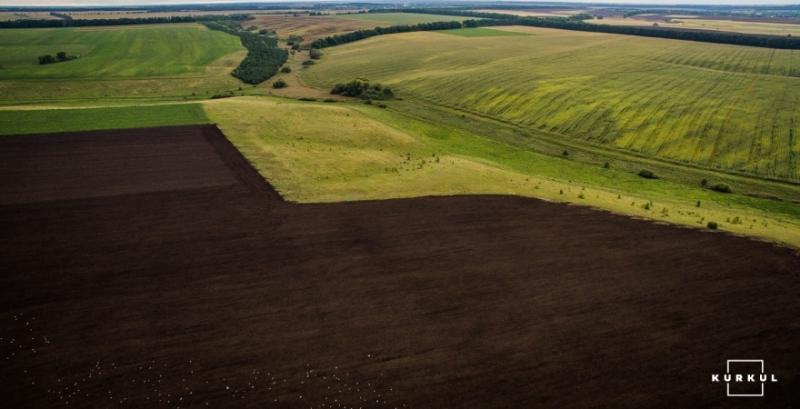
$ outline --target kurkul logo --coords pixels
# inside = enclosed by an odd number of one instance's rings
[[[765,368],[764,360],[750,359],[729,359],[726,363],[726,373],[722,374],[712,374],[711,379],[712,383],[719,383],[724,382],[726,385],[726,393],[728,397],[764,397],[765,383],[775,383],[779,381],[775,374],[766,373]]]

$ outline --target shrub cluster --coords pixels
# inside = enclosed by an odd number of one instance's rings
[[[725,193],[732,193],[732,190],[729,185],[723,183],[719,183],[710,186],[710,189],[718,192]]]
[[[370,84],[369,80],[361,79],[356,79],[347,83],[340,83],[335,85],[331,92],[331,94],[353,97],[369,100],[376,99],[384,100],[393,98],[394,94],[391,88],[382,86],[380,83]]]
[[[54,63],[67,61],[72,60],[78,58],[75,56],[71,56],[67,55],[65,51],[61,51],[57,53],[55,57],[49,54],[38,56],[38,60],[40,65],[50,64]]]
[[[658,178],[652,171],[644,169],[643,169],[638,172],[638,174],[639,176],[644,178],[651,179],[658,179]]]

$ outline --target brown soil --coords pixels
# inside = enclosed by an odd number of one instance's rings
[[[3,246],[0,252],[0,395],[5,408],[189,407],[246,408],[364,407],[369,408],[611,408],[790,407],[798,402],[797,374],[800,369],[800,258],[790,250],[733,236],[665,226],[582,208],[523,198],[496,196],[439,197],[330,204],[285,204],[213,126],[203,126],[0,138],[0,223]],[[781,382],[767,385],[765,399],[726,399],[723,385],[710,383],[710,374],[724,372],[726,358],[761,358]]]

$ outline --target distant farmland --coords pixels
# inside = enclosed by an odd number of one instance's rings
[[[796,181],[800,179],[797,113],[800,109],[800,53],[788,51],[614,35],[531,28],[513,28],[535,35],[514,37],[467,37],[433,33],[413,33],[378,37],[326,50],[330,56],[304,74],[307,81],[324,87],[361,76],[393,86],[401,94],[434,104],[483,115],[562,139],[703,167]]]
[[[296,35],[303,36],[306,41],[331,35],[363,29],[369,29],[379,26],[414,24],[445,21],[458,21],[468,19],[465,17],[423,14],[415,13],[359,13],[357,14],[337,14],[322,16],[311,16],[302,14],[294,15],[255,15],[253,20],[243,22],[244,26],[253,25],[275,31],[281,36]]]
[[[610,18],[587,20],[587,22],[599,24],[648,26],[656,25],[664,27],[707,30],[784,36],[789,35],[795,36],[800,35],[800,24],[773,22],[728,20],[724,19],[705,19],[692,16],[663,16],[643,15],[630,18]]]
[[[218,31],[211,31],[197,24],[171,25],[92,27],[78,28],[0,30],[0,103],[61,99],[98,98],[120,96],[127,98],[188,95],[192,93],[210,93],[237,85],[237,81],[230,76],[230,72],[245,54],[238,38]],[[61,51],[77,59],[53,64],[39,65],[38,56],[46,54],[54,55]]]
[[[464,21],[473,17],[468,17],[443,15],[412,13],[360,13],[356,14],[339,14],[332,17],[341,19],[354,20],[368,22],[372,27],[384,25],[410,25],[424,23],[451,21]]]
[[[260,28],[264,28],[275,31],[279,36],[298,35],[303,37],[306,41],[334,34],[370,28],[376,26],[369,22],[336,18],[331,16],[285,15],[256,15],[253,20],[249,20],[242,23],[244,26],[255,25]]]

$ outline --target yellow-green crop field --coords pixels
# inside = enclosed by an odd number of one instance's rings
[[[537,132],[549,138],[611,149],[700,168],[800,182],[800,123],[800,51],[746,47],[584,32],[521,27],[510,29],[533,34],[528,36],[459,36],[433,32],[422,32],[376,37],[328,49],[322,61],[304,72],[304,81],[324,88],[359,77],[391,85],[400,96],[491,118]]]

